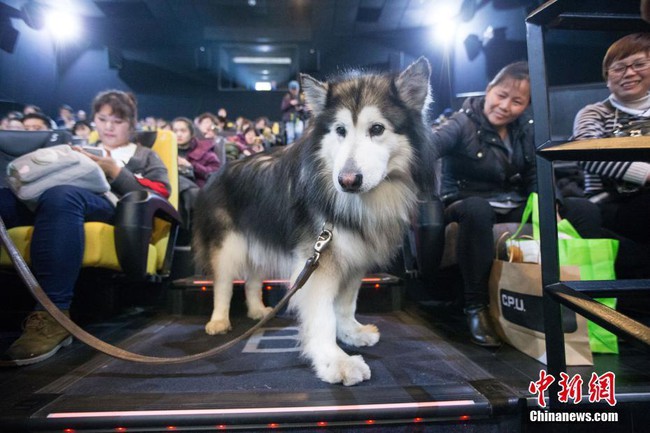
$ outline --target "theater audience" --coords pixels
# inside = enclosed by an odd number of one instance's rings
[[[115,207],[106,195],[97,194],[73,185],[57,185],[47,190],[40,196],[35,212],[30,211],[9,189],[0,189],[0,214],[8,228],[27,225],[34,225],[31,246],[31,259],[34,275],[51,300],[67,314],[72,300],[75,284],[81,268],[84,249],[84,233],[83,224],[87,221],[112,222],[115,214]],[[100,157],[83,152],[101,167],[111,187],[111,193],[118,197],[132,191],[146,190],[168,198],[170,191],[170,186],[166,167],[155,152],[130,141],[137,122],[137,110],[134,96],[120,91],[112,90],[98,94],[92,104],[93,117],[99,136],[99,146],[107,151],[107,156]],[[26,319],[22,335],[7,350],[4,356],[19,365],[32,364],[46,359],[71,342],[71,335],[55,321],[41,306],[37,305],[35,310]]]
[[[250,156],[252,154],[264,151],[263,138],[257,135],[257,132],[252,124],[248,124],[244,127],[243,131],[234,136],[232,140],[233,144],[240,150],[240,157]]]
[[[234,123],[229,120],[227,110],[221,106],[217,112],[217,116],[218,124],[220,131],[234,131],[235,129]]]
[[[87,140],[87,141],[93,129],[92,125],[88,121],[82,120],[78,120],[74,125],[71,131],[74,137]]]
[[[25,130],[30,131],[44,131],[51,130],[51,119],[45,115],[39,112],[31,112],[23,116],[22,121]]]
[[[59,107],[59,114],[56,121],[57,128],[62,129],[72,129],[76,121],[76,119],[72,107],[66,104],[64,104]]]
[[[285,94],[281,102],[282,120],[284,123],[286,139],[286,144],[291,144],[302,135],[304,127],[303,117],[305,112],[305,108],[300,96],[300,86],[298,82],[293,80],[288,83],[288,93]]]
[[[205,184],[209,176],[220,168],[221,162],[214,151],[214,140],[210,139],[197,140],[191,119],[183,117],[178,117],[172,121],[172,127],[177,139],[178,151],[179,188],[181,214],[183,218],[184,228],[189,229],[190,227],[193,209],[199,189]]]
[[[269,150],[268,149],[276,145],[276,136],[273,134],[270,120],[265,116],[261,116],[256,119],[254,123],[256,132],[258,136],[262,138],[262,143],[265,149]]]
[[[505,66],[487,86],[485,96],[470,97],[464,101],[462,109],[455,113],[433,133],[433,145],[442,159],[442,174],[441,197],[445,206],[444,214],[446,223],[457,222],[459,226],[457,260],[463,280],[464,308],[473,344],[491,347],[500,346],[500,341],[495,331],[488,312],[488,280],[494,255],[493,224],[503,222],[520,222],[529,193],[536,190],[537,183],[532,121],[526,111],[530,103],[530,83],[527,62],[518,62]],[[561,202],[559,213],[570,220],[583,237],[597,237],[601,234],[598,211],[593,204],[584,199],[568,198]]]
[[[40,107],[32,104],[28,104],[23,107],[23,114],[25,115],[31,113],[42,113],[42,111]]]
[[[16,111],[11,111],[4,117],[3,117],[0,125],[0,129],[7,130],[25,130],[24,126],[22,122],[23,117],[23,113]]]
[[[217,116],[209,112],[205,112],[197,117],[198,134],[200,138],[207,139],[214,139],[217,135],[219,131],[219,122]]]

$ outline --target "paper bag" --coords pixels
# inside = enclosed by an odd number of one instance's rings
[[[541,272],[541,264],[527,263],[519,263],[495,260],[493,264],[489,282],[490,312],[497,331],[503,340],[520,351],[545,364],[546,364],[546,351],[543,318],[543,306]],[[593,365],[593,359],[590,347],[587,320],[569,309],[562,307],[562,318],[565,342],[566,364],[571,366],[582,365]],[[575,266],[561,266],[561,280],[580,280],[579,268]]]

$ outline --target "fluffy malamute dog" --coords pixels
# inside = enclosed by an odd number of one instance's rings
[[[301,139],[290,146],[269,154],[260,154],[230,163],[200,194],[195,212],[193,244],[198,262],[213,274],[214,282],[214,310],[205,330],[212,335],[230,330],[229,312],[233,279],[244,278],[248,317],[259,320],[271,310],[262,303],[262,279],[272,277],[290,277],[293,282],[314,250],[313,246],[325,223],[332,228],[332,240],[321,256],[319,266],[303,288],[291,299],[290,308],[297,313],[301,329],[302,352],[312,363],[317,376],[325,382],[353,385],[370,378],[370,369],[361,356],[349,356],[337,344],[337,339],[350,346],[371,346],[378,342],[380,334],[375,325],[359,323],[354,316],[361,279],[370,268],[387,264],[400,246],[422,187],[432,186],[428,172],[433,164],[427,155],[429,130],[423,122],[429,99],[430,64],[422,57],[398,75],[351,72],[324,84],[305,74],[301,78],[307,104],[312,113],[309,128]]]

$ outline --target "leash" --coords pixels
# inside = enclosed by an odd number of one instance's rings
[[[285,307],[289,300],[307,281],[311,275],[318,266],[321,253],[332,239],[332,230],[324,226],[314,245],[312,256],[308,258],[302,270],[292,286],[269,314],[243,334],[221,345],[209,350],[195,354],[178,357],[159,357],[143,355],[128,351],[100,340],[84,330],[62,313],[43,290],[37,281],[9,235],[3,221],[0,216],[0,239],[8,251],[11,260],[23,281],[32,295],[58,323],[80,341],[105,354],[122,360],[150,364],[179,364],[207,358],[223,352],[252,335],[276,315],[281,309]],[[1,361],[0,366],[15,366],[16,364],[10,361]]]

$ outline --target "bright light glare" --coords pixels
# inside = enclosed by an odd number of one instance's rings
[[[437,44],[448,46],[453,42],[455,36],[457,25],[457,18],[459,11],[459,2],[456,0],[437,0],[430,5],[427,13],[429,25],[432,27],[432,35]]]
[[[450,19],[445,21],[439,22],[434,25],[434,36],[437,42],[447,47],[454,39],[456,31],[457,24],[455,20]]]
[[[272,90],[272,86],[270,82],[264,81],[259,81],[255,83],[255,90],[258,91],[268,91]]]
[[[68,40],[72,40],[79,37],[81,32],[81,27],[77,17],[61,11],[48,11],[45,18],[47,27],[54,38],[61,41]]]
[[[438,1],[433,4],[429,13],[432,22],[437,23],[446,22],[456,17],[459,11],[459,3],[455,0],[452,1],[448,0],[441,0],[443,1]]]

